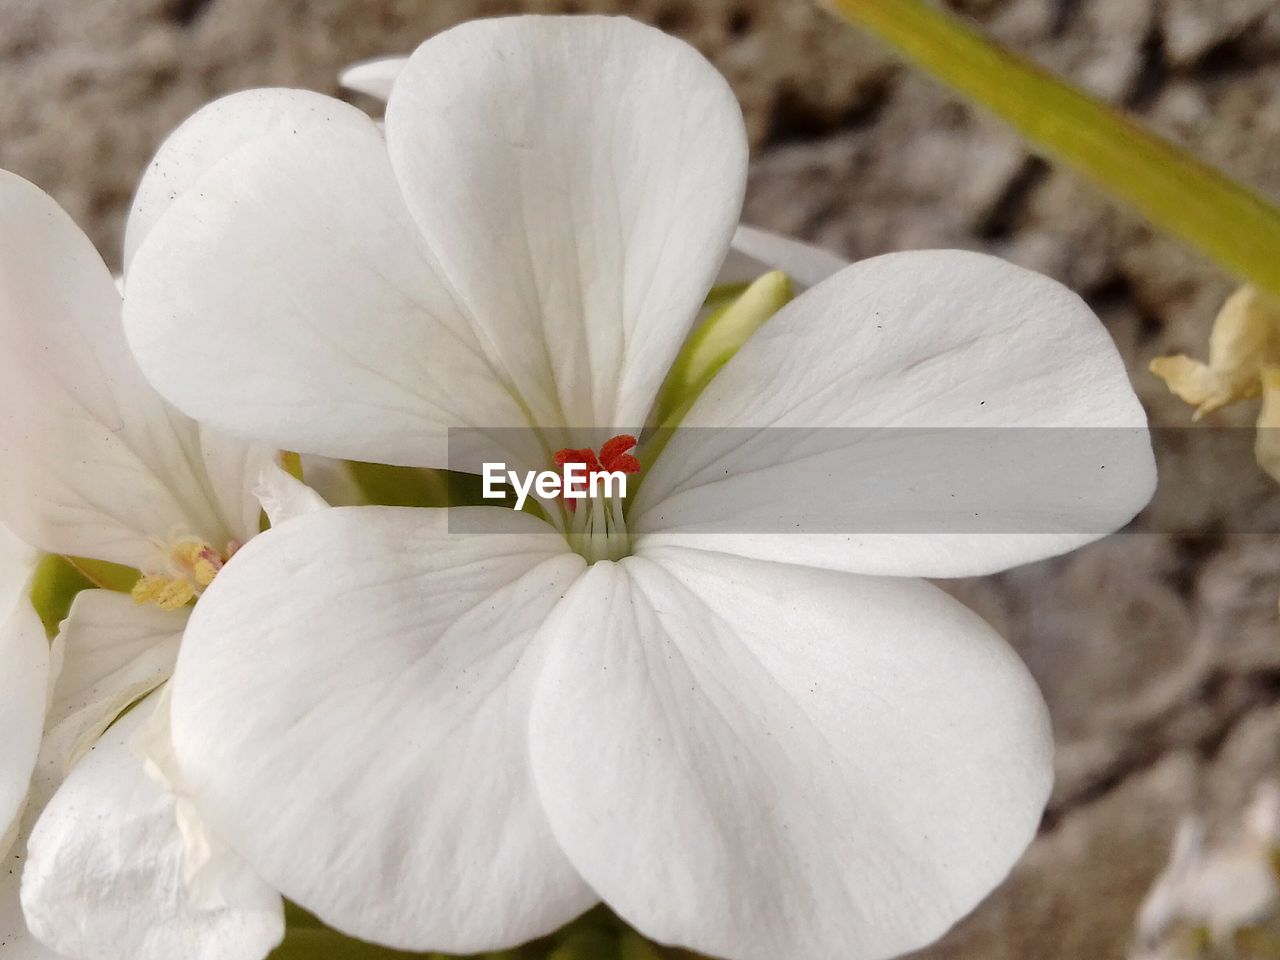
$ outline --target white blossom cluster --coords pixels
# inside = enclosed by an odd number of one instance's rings
[[[932,942],[998,884],[1035,834],[1052,781],[1052,738],[1044,702],[1023,664],[986,623],[924,579],[985,574],[1073,549],[1128,522],[1152,495],[1154,470],[1145,418],[1110,336],[1083,302],[1055,282],[991,257],[956,251],[905,252],[854,263],[739,225],[748,159],[742,117],[728,85],[690,46],[624,18],[524,17],[471,22],[429,39],[409,58],[362,65],[348,82],[387,99],[385,125],[340,100],[292,89],[249,90],[209,104],[169,137],[142,179],[128,224],[122,294],[87,239],[48,196],[15,175],[0,172],[0,520],[8,529],[0,575],[0,824],[9,852],[0,876],[0,955],[6,960],[262,960],[282,939],[286,898],[346,935],[405,950],[467,953],[511,947],[550,933],[602,901],[650,940],[732,960],[880,960]],[[878,429],[1008,428],[1127,430],[1121,469],[1083,479],[1070,450],[982,465],[1001,532],[751,533],[742,516],[784,514],[800,476],[875,471],[890,511],[909,513],[915,472],[949,469],[875,445]],[[449,430],[511,428],[501,459],[528,471],[599,458],[635,470],[627,496],[519,512],[500,507],[332,506],[282,466],[296,454],[417,469],[449,469]],[[681,400],[660,451],[646,444],[652,413],[713,288],[782,268],[801,292],[725,349],[722,368]],[[91,578],[50,640],[30,598],[39,557],[63,557]],[[860,444],[783,449],[777,427],[827,428]],[[816,514],[840,511],[837,483],[804,503]]]

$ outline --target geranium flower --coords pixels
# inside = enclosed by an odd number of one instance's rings
[[[601,899],[647,936],[723,958],[882,958],[932,941],[999,882],[1034,834],[1050,785],[1052,744],[1045,706],[1023,664],[981,619],[918,577],[981,574],[1066,551],[1125,523],[1149,497],[1155,479],[1144,416],[1106,331],[1079,299],[1052,281],[976,253],[924,252],[874,258],[829,277],[765,322],[694,402],[629,501],[579,505],[574,527],[600,536],[566,536],[568,513],[349,507],[298,517],[253,540],[210,587],[191,617],[172,687],[173,738],[180,771],[213,825],[271,884],[339,930],[395,947],[470,952],[512,945],[551,931]],[[466,426],[502,442],[513,464],[553,470],[556,452],[598,448],[611,434],[637,433],[730,247],[742,201],[747,156],[741,115],[725,82],[687,45],[622,18],[523,18],[469,23],[424,43],[393,82],[384,132],[358,109],[280,90],[222,102],[222,123],[272,100],[291,122],[261,129],[197,175],[136,249],[126,295],[126,332],[148,378],[186,413],[290,449],[409,466],[449,466],[447,429]],[[956,465],[938,456],[963,428],[1068,427],[1028,458],[998,429],[993,454]],[[937,486],[956,469],[988,510],[983,530],[960,529],[912,483]],[[867,475],[868,509],[888,524],[879,534],[848,527],[844,480]],[[942,446],[874,441],[921,427],[934,428]],[[797,535],[762,530],[760,517],[800,524]]]
[[[154,712],[150,700],[122,713],[168,680],[193,603],[239,546],[257,534],[262,504],[254,492],[265,477],[265,502],[274,507],[297,494],[265,445],[230,440],[209,432],[168,406],[144,380],[124,341],[116,284],[91,244],[53,200],[19,177],[0,172],[0,518],[39,550],[70,556],[93,574],[104,561],[142,572],[131,593],[91,588],[78,593],[51,649],[30,602],[10,603],[14,578],[2,570],[0,610],[15,610],[0,630],[0,716],[5,721],[0,817],[8,825],[31,780],[15,849],[0,880],[0,944],[29,958],[54,957],[27,935],[27,928],[56,954],[76,958],[259,960],[284,934],[281,899],[224,846],[209,838],[199,850],[191,848],[199,820],[193,805],[149,775],[128,745],[133,732]],[[50,657],[57,673],[45,711]],[[187,881],[201,870],[204,881],[199,888]],[[18,908],[20,877],[25,921]]]

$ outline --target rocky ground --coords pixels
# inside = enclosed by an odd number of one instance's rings
[[[337,67],[367,55],[408,50],[421,38],[464,17],[518,9],[624,11],[691,39],[730,77],[743,102],[756,150],[748,207],[751,222],[814,239],[857,258],[902,248],[948,245],[990,250],[1061,278],[1088,297],[1116,336],[1155,424],[1186,426],[1188,414],[1145,369],[1153,355],[1202,351],[1210,320],[1233,284],[1215,268],[1150,229],[1073,176],[1029,155],[1015,137],[802,0],[532,0],[523,4],[442,0],[0,0],[0,162],[54,192],[113,260],[118,257],[123,212],[137,176],[165,131],[211,96],[247,86],[274,84],[333,90]],[[1166,857],[1175,821],[1191,809],[1217,823],[1233,820],[1260,778],[1280,771],[1280,542],[1265,531],[1279,528],[1280,500],[1250,459],[1248,435],[1219,432],[1212,442],[1176,431],[1162,438],[1162,495],[1135,533],[1119,536],[1064,559],[953,587],[1018,646],[1045,688],[1060,741],[1058,785],[1041,836],[1008,882],[942,943],[919,956],[936,960],[1101,960],[1125,955],[1138,903]],[[954,0],[1009,44],[1144,117],[1159,129],[1273,197],[1280,196],[1280,3],[1262,0]],[[1250,411],[1238,411],[1220,424],[1248,424]]]

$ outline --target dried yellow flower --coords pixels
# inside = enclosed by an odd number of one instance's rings
[[[1259,396],[1263,398],[1255,449],[1258,463],[1272,478],[1280,482],[1280,399],[1280,301],[1247,286],[1234,293],[1224,305],[1215,320],[1209,341],[1209,359],[1207,364],[1183,355],[1161,357],[1151,361],[1150,368],[1179,398],[1196,407],[1194,416],[1196,420],[1224,406]]]
[[[1164,380],[1171,390],[1184,401],[1197,407],[1196,419],[1228,404],[1258,396],[1262,391],[1262,371],[1269,367],[1280,367],[1280,304],[1250,287],[1243,287],[1230,297],[1217,316],[1209,339],[1209,363],[1205,364],[1183,355],[1157,358],[1150,365],[1151,371]]]

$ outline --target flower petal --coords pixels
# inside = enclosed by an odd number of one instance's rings
[[[20,177],[0,170],[0,457],[0,511],[6,524],[24,540],[44,550],[142,566],[154,557],[153,538],[169,539],[177,528],[215,543],[229,538],[227,523],[208,493],[208,479],[199,475],[202,449],[198,427],[167,406],[146,383],[128,350],[120,325],[120,298],[109,272],[88,240],[51,198]]]
[[[30,931],[51,948],[75,960],[111,960],[122,956],[137,960],[262,960],[284,935],[282,901],[243,864],[218,887],[218,896],[196,900],[186,883],[186,845],[179,824],[175,797],[147,776],[142,762],[131,750],[130,741],[150,715],[149,704],[142,704],[116,723],[69,776],[45,808],[30,837],[22,887],[22,904]]]
[[[165,682],[171,676],[189,613],[187,609],[166,611],[154,606],[140,606],[126,594],[95,589],[77,593],[57,640],[62,652],[62,667],[55,683],[47,723],[46,750],[53,750],[64,771],[70,770],[126,708]]]
[[[528,643],[547,612],[585,565],[550,528],[524,513],[473,507],[478,523],[491,522],[490,533],[450,537],[444,510],[351,506],[304,515],[257,537],[222,571],[193,612],[173,684],[173,732],[181,773],[214,827],[283,894],[343,932],[396,947],[467,953],[522,943],[560,926],[595,902],[551,836],[527,770],[527,712],[540,653]]]
[[[176,198],[192,187],[211,167],[243,146],[260,138],[325,115],[332,99],[310,91],[267,88],[240,92],[216,100],[202,108],[182,124],[165,140],[139,183],[127,222],[124,249],[126,272],[143,240]]]
[[[22,811],[39,749],[47,702],[50,661],[49,645],[41,622],[30,602],[19,592],[19,596],[9,596],[7,605],[0,607],[0,730],[4,731],[0,756],[0,858],[5,855],[13,841],[16,822]],[[9,583],[0,583],[0,592],[9,593]],[[18,580],[21,586],[28,582],[29,576]],[[0,540],[9,536],[0,529]]]
[[[31,578],[38,560],[38,552],[23,542],[4,526],[0,526],[0,616],[7,614],[20,597],[29,590]]]
[[[1148,501],[1154,488],[1155,472],[1146,419],[1109,334],[1080,299],[1054,281],[996,259],[959,250],[892,254],[856,264],[801,296],[764,324],[711,382],[669,442],[638,492],[633,530],[664,542],[871,574],[922,576],[973,576],[1065,552],[1121,527]]]
[[[262,474],[276,466],[279,451],[267,444],[249,443],[199,426],[203,469],[208,477],[210,488],[236,544],[243,544],[259,532],[262,507],[256,492]],[[227,544],[213,544],[221,549]]]
[[[257,497],[272,526],[277,526],[294,517],[326,509],[330,506],[318,492],[294,477],[273,462],[262,471],[256,491]]]
[[[806,289],[814,286],[848,266],[849,261],[829,251],[781,235],[743,224],[739,226],[734,235],[731,249],[717,277],[717,284],[743,283],[750,282],[772,270],[780,270],[787,274],[797,288]]]
[[[1034,835],[1052,781],[1052,742],[1044,703],[1021,662],[981,619],[924,581],[864,577],[668,547],[615,564],[598,563],[575,585],[538,634],[551,645],[533,707],[531,742],[536,782],[557,837],[579,871],[609,905],[649,937],[733,960],[834,957],[869,960],[902,954],[939,936],[1000,881]]]
[[[345,68],[339,75],[339,84],[345,89],[385,101],[389,98],[393,84],[409,59],[404,56],[385,56],[357,62]]]
[[[43,748],[31,780],[31,786],[14,845],[5,855],[0,870],[0,944],[5,960],[66,960],[39,942],[28,930],[20,902],[20,886],[27,855],[27,838],[40,814],[62,780],[61,765],[49,758]]]
[[[414,217],[503,373],[524,400],[537,426],[623,427],[640,425],[727,252],[741,208],[748,152],[741,112],[727,83],[690,45],[629,19],[598,17],[517,17],[471,21],[430,39],[412,55],[395,83],[387,110],[386,141],[397,176]]]
[[[492,369],[406,210],[379,129],[360,110],[331,99],[326,110],[240,148],[199,178],[200,187],[177,198],[140,247],[129,272],[125,319],[130,344],[147,376],[166,397],[199,420],[232,434],[261,437],[284,449],[376,462],[426,466],[447,466],[446,429],[452,426],[522,426],[527,420]]]

